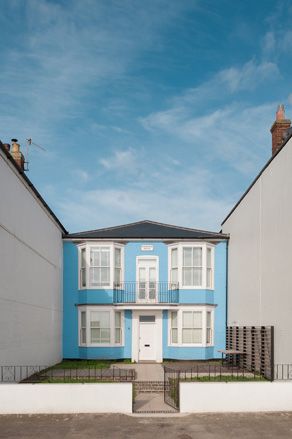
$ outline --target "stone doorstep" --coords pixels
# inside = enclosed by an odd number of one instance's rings
[[[153,392],[154,393],[160,392],[164,392],[165,388],[165,384],[164,381],[135,381],[133,383],[135,391],[139,393]],[[169,385],[167,385],[166,390],[168,386]]]

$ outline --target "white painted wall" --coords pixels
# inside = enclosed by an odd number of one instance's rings
[[[59,228],[13,166],[0,150],[0,301],[0,365],[50,365],[60,360],[62,356],[62,237]]]
[[[132,413],[132,383],[125,383],[71,384],[67,383],[65,384],[0,384],[0,414],[34,414],[79,413]]]
[[[228,283],[228,325],[275,325],[275,363],[292,363],[292,325],[291,321],[292,303],[292,258],[291,254],[292,244],[292,140],[291,138],[270,164],[223,226],[223,233],[230,233],[229,252]]]
[[[223,412],[250,412],[273,411],[292,411],[292,381],[283,381],[279,382],[275,381],[273,382],[240,382],[236,383],[232,382],[228,383],[196,383],[180,382],[180,412],[186,413]]]

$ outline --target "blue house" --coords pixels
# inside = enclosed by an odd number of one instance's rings
[[[64,358],[85,359],[118,359],[129,358],[133,361],[149,361],[160,362],[164,359],[209,359],[219,357],[218,349],[225,349],[226,305],[226,264],[228,236],[223,234],[163,224],[150,221],[142,221],[130,224],[66,235],[64,239],[64,317],[63,340]]]

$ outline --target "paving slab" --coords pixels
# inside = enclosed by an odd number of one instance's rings
[[[139,381],[164,381],[164,370],[162,365],[161,364],[153,363],[144,363],[130,364],[116,363],[110,366],[112,367],[126,369],[135,369],[136,373],[136,380]]]
[[[172,413],[178,412],[170,406],[164,402],[164,392],[158,393],[140,393],[135,397],[134,406],[134,412],[137,413],[160,413],[158,412],[165,413],[165,412]]]
[[[164,417],[129,416],[116,414],[41,415],[0,416],[0,439],[7,439],[105,439],[152,439],[157,437],[171,439],[292,439],[292,412],[283,412],[281,413],[207,414],[183,416],[171,415]]]

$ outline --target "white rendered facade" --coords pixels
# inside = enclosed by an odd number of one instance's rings
[[[4,152],[0,148],[0,303],[0,365],[50,365],[62,359],[62,231],[60,226],[38,198],[13,163],[9,160]]]
[[[292,261],[291,253],[292,243],[292,140],[291,138],[265,169],[235,209],[223,224],[222,229],[224,233],[230,234],[228,257],[228,324],[241,326],[258,325],[274,325],[275,331],[275,363],[292,363],[292,322],[291,318],[292,302],[292,277],[291,273]]]

